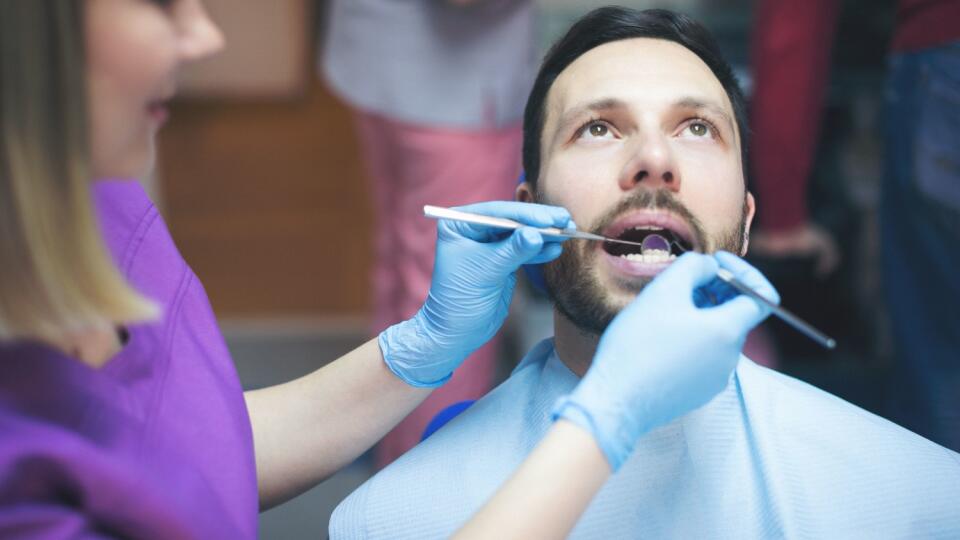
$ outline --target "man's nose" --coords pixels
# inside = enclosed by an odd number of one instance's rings
[[[210,17],[205,8],[199,0],[194,0],[183,5],[178,22],[180,35],[180,48],[181,56],[184,60],[191,61],[202,59],[219,51],[225,46],[225,40],[223,34],[219,28]]]
[[[622,190],[627,191],[643,186],[652,189],[665,188],[675,192],[679,191],[681,180],[668,142],[662,133],[650,136],[645,136],[637,139],[630,159],[622,172],[619,183]]]

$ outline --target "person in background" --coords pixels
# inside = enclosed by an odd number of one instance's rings
[[[534,6],[531,0],[446,0],[398,2],[394,0],[334,0],[330,3],[322,70],[332,90],[351,107],[367,169],[375,219],[375,250],[372,273],[374,333],[410,316],[420,307],[427,293],[434,256],[435,223],[422,217],[422,205],[454,206],[485,200],[509,200],[520,168],[520,122],[523,104],[536,64],[533,29]],[[378,445],[374,459],[380,468],[416,444],[430,419],[447,404],[480,396],[490,389],[496,366],[498,343],[496,338],[475,353],[473,359],[445,386],[432,395]]]
[[[896,363],[890,388],[893,418],[904,426],[951,449],[960,451],[960,308],[960,169],[960,133],[956,128],[960,123],[960,0],[898,0],[895,31],[890,48],[884,112],[885,163],[880,206],[881,259],[883,291],[891,319]],[[838,249],[828,233],[810,220],[806,194],[807,181],[811,173],[830,64],[829,59],[839,8],[837,0],[763,0],[759,5],[754,46],[755,85],[751,122],[756,141],[751,151],[754,179],[761,204],[757,217],[762,231],[752,239],[755,250],[769,256],[815,256],[820,273],[828,273],[838,263]]]

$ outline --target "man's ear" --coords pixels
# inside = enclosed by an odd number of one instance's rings
[[[529,182],[525,181],[518,184],[515,190],[515,200],[519,202],[531,203],[535,201],[535,198],[533,194],[532,187]]]
[[[740,255],[741,257],[745,256],[748,250],[751,226],[755,213],[755,200],[752,194],[747,190],[745,201],[744,234],[743,243]]]

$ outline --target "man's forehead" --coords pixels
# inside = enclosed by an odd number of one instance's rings
[[[691,98],[722,110],[729,116],[733,115],[732,106],[722,85],[707,65],[690,50],[672,41],[648,38],[634,38],[607,43],[584,53],[561,72],[548,93],[546,111],[547,125],[556,128],[560,115],[603,99],[615,99],[627,105],[664,106]]]

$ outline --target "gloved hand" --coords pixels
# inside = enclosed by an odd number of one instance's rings
[[[506,317],[516,280],[515,272],[522,264],[547,262],[561,255],[563,238],[543,236],[532,228],[522,228],[512,231],[440,219],[434,271],[428,296],[423,306],[412,319],[390,327],[379,335],[379,344],[387,364],[393,373],[413,387],[434,387],[443,384],[468,355],[492,338]],[[497,201],[476,204],[457,208],[464,211],[510,219],[535,227],[575,227],[567,210],[563,208],[526,203]]]
[[[570,395],[558,401],[553,416],[569,419],[592,433],[615,472],[627,458],[642,435],[707,403],[726,386],[737,363],[748,332],[769,314],[770,309],[744,295],[723,294],[722,288],[733,289],[715,277],[718,267],[726,268],[744,283],[774,302],[779,302],[779,295],[762,274],[744,261],[729,253],[719,252],[713,256],[691,253],[684,254],[644,289],[636,299],[617,315],[601,337],[592,365],[583,379]],[[697,307],[696,296],[702,301],[704,295],[695,293],[701,288],[709,289],[712,297],[726,297],[727,301],[715,306]]]

